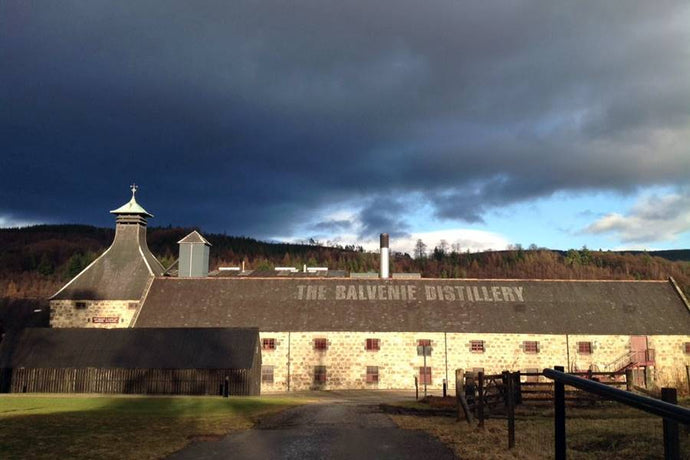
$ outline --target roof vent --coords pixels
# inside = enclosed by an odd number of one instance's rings
[[[198,232],[195,230],[178,242],[179,246],[179,268],[178,277],[204,277],[208,276],[209,268],[209,256],[211,244]]]

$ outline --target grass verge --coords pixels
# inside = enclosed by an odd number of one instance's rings
[[[436,437],[450,447],[458,457],[464,460],[485,459],[552,459],[554,454],[553,429],[553,410],[546,408],[520,406],[516,414],[516,447],[508,450],[507,419],[486,419],[484,430],[477,428],[476,423],[471,426],[465,421],[456,422],[455,417],[414,415],[390,415],[396,424],[404,429],[424,431]],[[663,458],[662,419],[615,403],[598,403],[591,407],[568,407],[566,425],[568,458],[577,460],[612,459],[652,459]],[[681,445],[681,458],[690,458],[690,434],[681,425],[680,429]]]
[[[166,397],[40,396],[8,395],[0,397],[0,458],[116,458],[145,459],[160,458],[182,448],[191,441],[199,439],[214,439],[232,431],[251,428],[258,418],[308,401],[304,399],[271,397]]]

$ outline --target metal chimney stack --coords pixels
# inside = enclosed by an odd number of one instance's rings
[[[385,279],[389,278],[389,234],[383,232],[380,236],[380,278]]]

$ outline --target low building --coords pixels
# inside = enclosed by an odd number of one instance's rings
[[[260,391],[261,356],[257,329],[219,328],[194,329],[190,328],[120,329],[66,328],[62,329],[30,328],[8,336],[0,347],[0,392],[167,394],[200,395],[216,395],[225,390],[226,380],[229,395],[258,395]]]

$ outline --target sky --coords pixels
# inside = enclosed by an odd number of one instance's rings
[[[391,249],[408,253],[419,238],[431,249],[442,241],[461,250],[505,249],[508,245],[616,250],[690,248],[690,4],[686,1],[518,1],[474,2],[457,0],[303,1],[84,1],[37,2],[3,0],[0,11],[0,228],[55,222],[113,226],[110,211],[130,200],[129,184],[138,184],[137,201],[154,215],[150,226],[196,226],[204,232],[248,236],[264,240],[304,241],[376,247],[379,232],[391,233]]]

